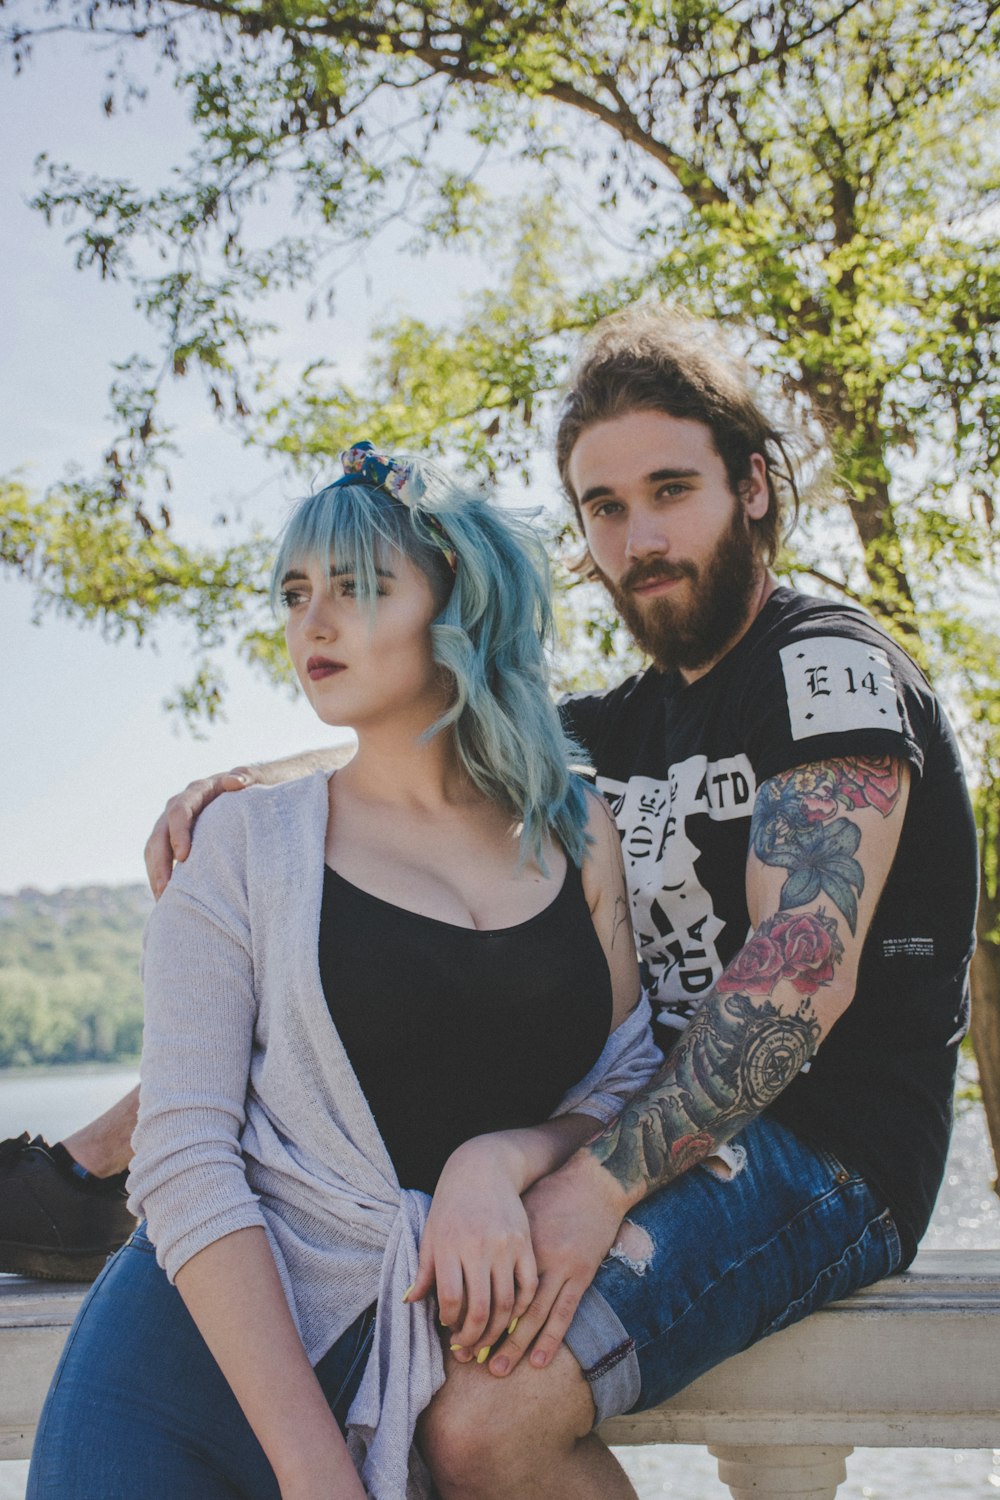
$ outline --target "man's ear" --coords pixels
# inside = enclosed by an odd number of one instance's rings
[[[602,576],[596,568],[585,540],[576,552],[568,558],[566,566],[569,572],[582,580],[603,582]]]
[[[766,462],[763,456],[754,452],[749,458],[750,473],[740,486],[740,497],[746,517],[751,520],[760,520],[767,514],[770,502]]]

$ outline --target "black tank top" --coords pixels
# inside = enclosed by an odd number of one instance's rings
[[[320,969],[326,1002],[402,1185],[432,1193],[448,1156],[461,1142],[482,1133],[543,1123],[564,1095],[595,1063],[608,1037],[613,1011],[609,969],[586,902],[579,870],[570,861],[560,893],[541,913],[512,927],[489,931],[470,929],[408,911],[361,890],[326,867],[319,942]]]

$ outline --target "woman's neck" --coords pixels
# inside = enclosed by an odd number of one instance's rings
[[[425,742],[419,733],[405,733],[396,729],[383,732],[375,730],[358,732],[358,749],[351,761],[336,774],[340,786],[357,798],[384,806],[390,804],[427,810],[483,800],[461,764],[452,732],[444,729]]]

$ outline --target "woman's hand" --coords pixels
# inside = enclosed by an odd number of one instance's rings
[[[406,1300],[419,1301],[436,1288],[440,1320],[451,1332],[451,1344],[485,1359],[489,1349],[532,1302],[538,1284],[527,1216],[521,1201],[527,1168],[516,1131],[475,1138],[463,1144],[449,1158],[438,1182],[420,1248],[418,1275]]]

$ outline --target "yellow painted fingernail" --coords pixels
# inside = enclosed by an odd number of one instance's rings
[[[491,1351],[491,1346],[484,1346],[478,1353],[476,1357],[477,1364],[482,1365],[488,1358]]]
[[[508,1327],[507,1332],[508,1335],[513,1335],[519,1323],[519,1317],[514,1317]]]
[[[407,1303],[412,1292],[414,1288],[412,1284],[406,1289],[401,1300],[405,1303]]]
[[[463,1346],[456,1344],[451,1344],[449,1347],[451,1352],[455,1353],[459,1352],[463,1352]]]

